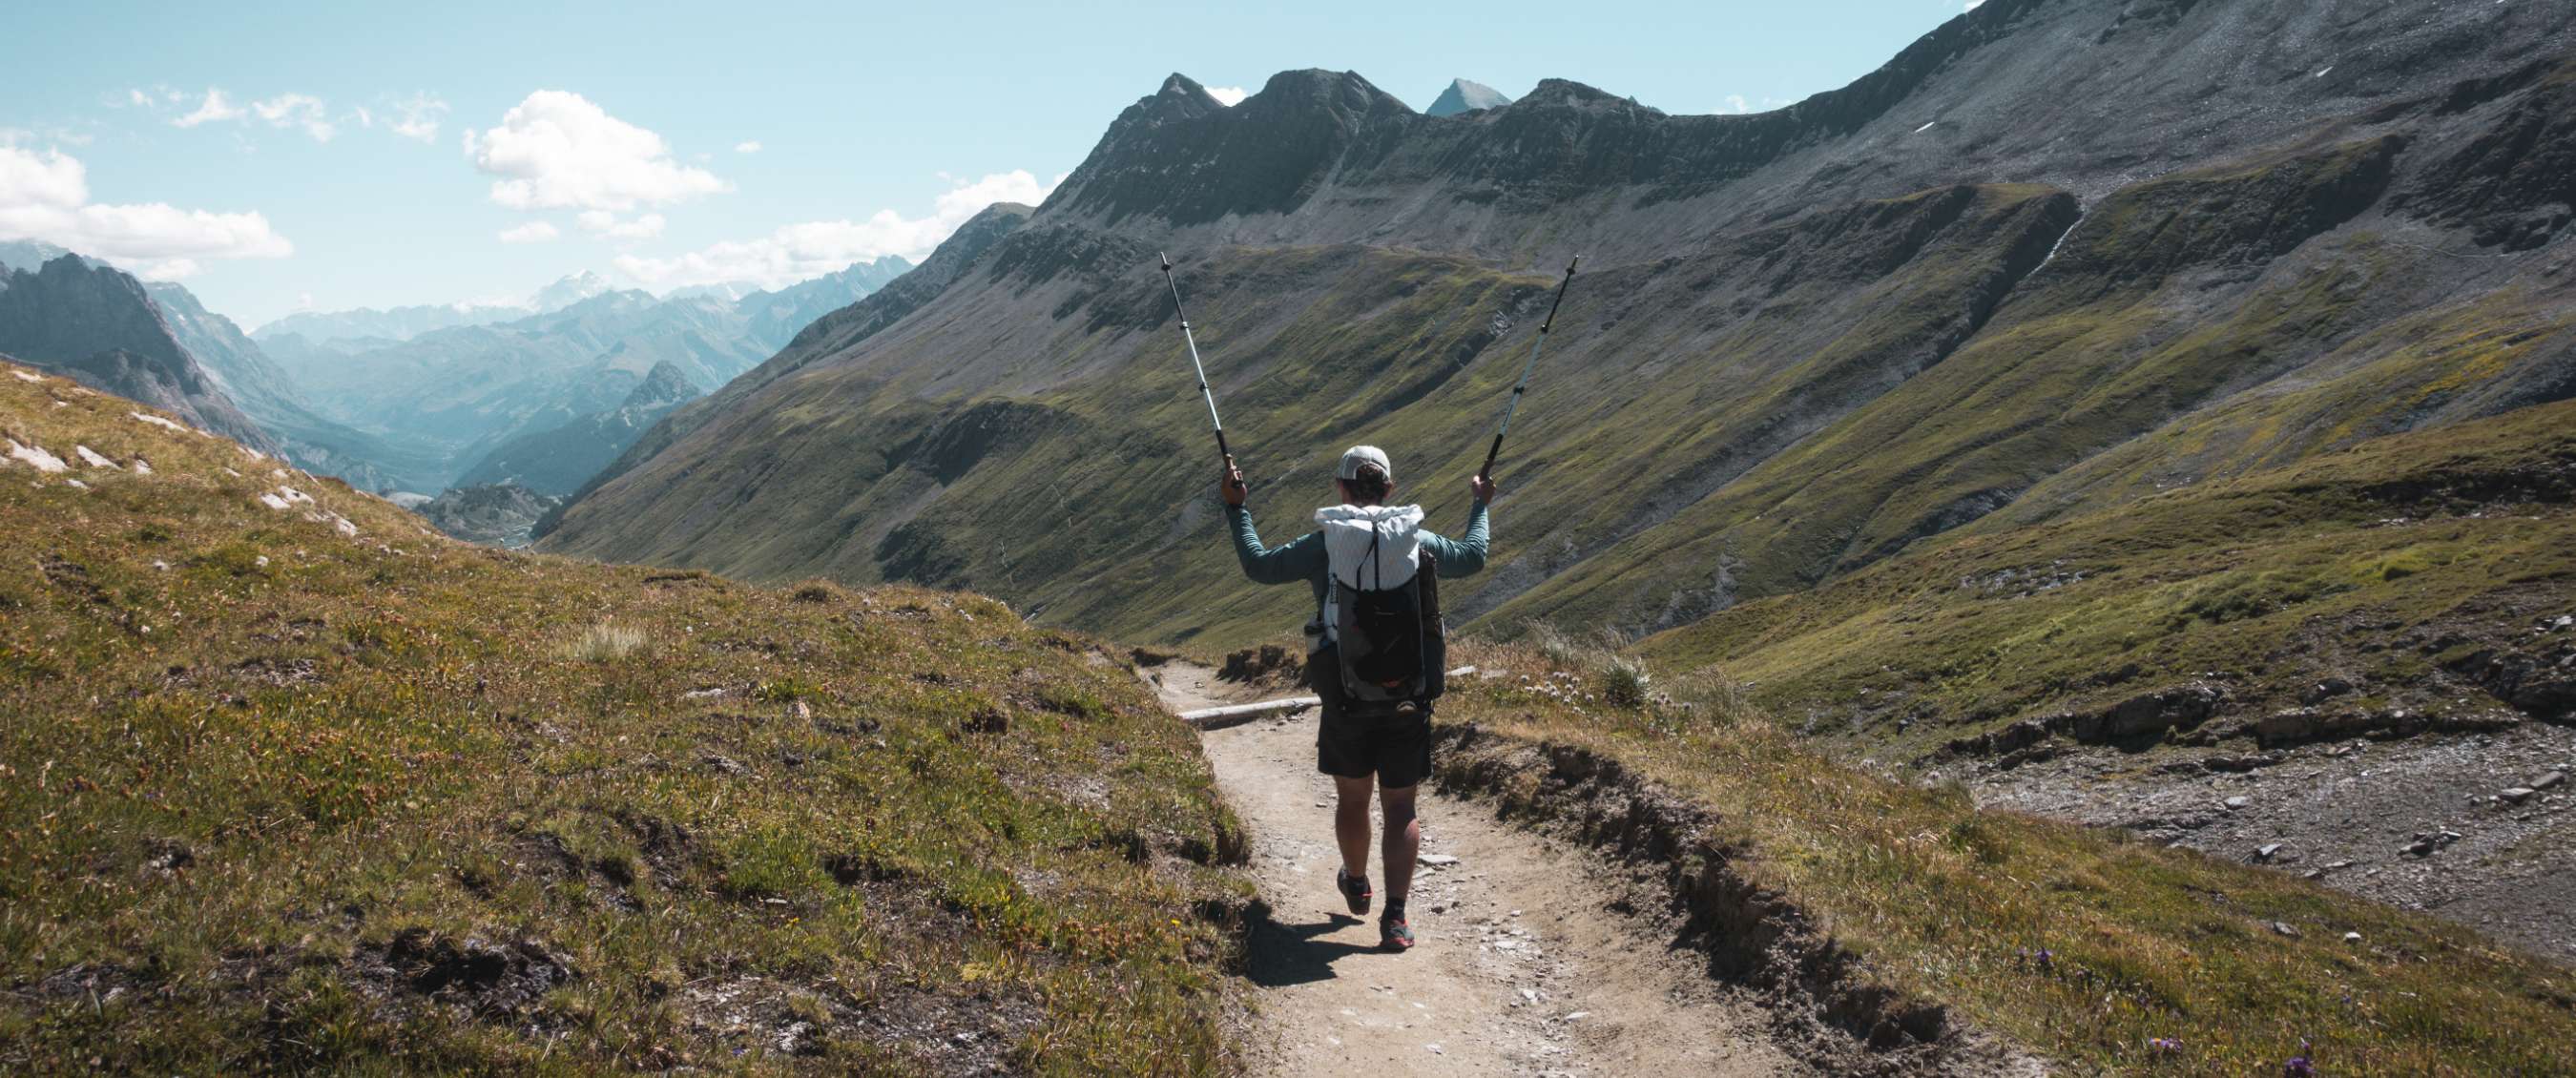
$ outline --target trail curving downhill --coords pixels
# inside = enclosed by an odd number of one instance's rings
[[[1492,807],[1445,796],[1428,784],[1419,800],[1426,859],[1409,906],[1420,944],[1405,955],[1378,951],[1376,924],[1349,916],[1331,884],[1339,860],[1330,829],[1331,781],[1315,771],[1313,711],[1206,731],[1202,742],[1221,789],[1251,833],[1251,872],[1271,913],[1253,932],[1249,969],[1259,1030],[1248,1046],[1256,1073],[1286,1075],[1815,1075],[1773,1038],[1758,1003],[1708,977],[1700,956],[1671,949],[1672,933],[1633,909],[1659,908],[1624,896],[1624,876],[1586,853],[1497,821]],[[1175,660],[1145,672],[1175,712],[1254,700],[1201,667]],[[1435,868],[1434,856],[1457,858]]]

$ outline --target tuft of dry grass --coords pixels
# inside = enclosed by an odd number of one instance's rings
[[[559,652],[565,659],[590,662],[608,662],[623,659],[644,647],[649,639],[645,632],[637,628],[619,626],[604,621],[586,629],[564,645]]]

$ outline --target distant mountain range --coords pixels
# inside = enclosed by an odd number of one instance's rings
[[[569,494],[672,408],[752,368],[821,316],[850,304],[913,268],[901,258],[885,258],[771,292],[737,284],[683,289],[663,297],[612,289],[597,274],[575,274],[541,289],[523,305],[431,306],[298,313],[247,334],[175,282],[145,284],[111,266],[44,243],[0,242],[0,350],[111,391],[168,408],[200,425],[367,490],[437,492],[467,474],[514,476],[543,494]]]
[[[561,425],[514,436],[488,452],[455,482],[460,488],[510,483],[542,495],[570,495],[626,450],[634,441],[672,410],[704,395],[704,391],[675,363],[660,360],[615,408],[582,416]]]
[[[1465,79],[1457,79],[1452,82],[1425,111],[1426,115],[1436,117],[1456,115],[1479,110],[1505,107],[1514,102],[1512,98],[1486,85]]]
[[[519,303],[473,303],[405,306],[384,310],[367,308],[322,312],[297,312],[267,323],[251,333],[252,338],[264,344],[290,335],[314,343],[353,340],[393,343],[404,341],[431,330],[497,323],[554,311],[611,290],[611,286],[596,274],[586,271],[560,278]]]

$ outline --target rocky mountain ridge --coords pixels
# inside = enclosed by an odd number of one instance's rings
[[[1547,281],[1521,272],[1582,250],[1592,256],[1534,404],[1551,414],[1505,464],[1526,546],[1455,607],[1507,623],[1531,615],[1648,629],[1684,623],[1747,596],[1796,589],[2012,503],[2023,489],[2226,396],[2403,345],[2386,315],[2489,299],[2546,328],[2561,301],[2460,271],[2443,246],[2476,242],[2430,209],[2494,168],[2525,175],[2519,156],[2464,171],[2453,160],[2557,116],[2568,5],[2446,6],[2424,19],[2361,3],[2152,5],[1994,0],[1940,28],[1852,85],[1764,115],[1680,117],[1562,80],[1471,119],[1422,117],[1351,73],[1286,72],[1231,109],[1180,75],[1122,113],[1048,203],[907,321],[685,409],[614,468],[638,485],[570,505],[558,543],[605,556],[699,560],[741,572],[832,572],[976,584],[1116,631],[1243,634],[1288,612],[1261,598],[1197,607],[1124,586],[1119,567],[1210,526],[1194,480],[1156,471],[1143,498],[1105,468],[1073,478],[1104,539],[1063,537],[1007,552],[985,531],[1023,457],[1140,460],[1190,444],[1153,253],[1176,248],[1237,441],[1266,480],[1305,481],[1323,441],[1372,435],[1415,445],[1436,511],[1502,396],[1488,353],[1522,349]],[[2546,334],[2482,391],[2435,414],[2386,415],[2336,438],[2549,399],[2565,365]],[[2072,420],[2048,417],[2047,382],[2117,377],[2174,387]],[[2030,388],[1995,423],[2040,433],[1999,441],[1991,429],[1937,433],[1999,378]],[[889,455],[960,439],[988,463],[970,472]],[[2303,334],[2265,313],[2290,303],[2343,312],[2339,330]],[[699,507],[775,497],[840,511],[710,516]],[[786,459],[888,461],[826,478],[754,463]],[[823,400],[867,402],[833,426],[775,422]],[[2315,295],[2314,275],[2339,263],[2358,273],[2341,294]],[[1598,444],[1603,423],[1631,410],[1644,438]],[[2212,347],[2188,331],[2229,311],[2234,343]],[[2082,111],[2109,98],[2129,109],[2119,124]],[[1140,526],[1174,503],[1190,506],[1172,527]],[[1216,579],[1222,551],[1180,555]],[[2066,344],[2042,363],[2021,362],[2041,339]],[[2547,180],[2506,188],[2545,199]]]

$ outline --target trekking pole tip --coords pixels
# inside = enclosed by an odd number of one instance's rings
[[[1167,253],[1158,253],[1159,255],[1162,270],[1167,272],[1173,268],[1173,264],[1170,260]]]

